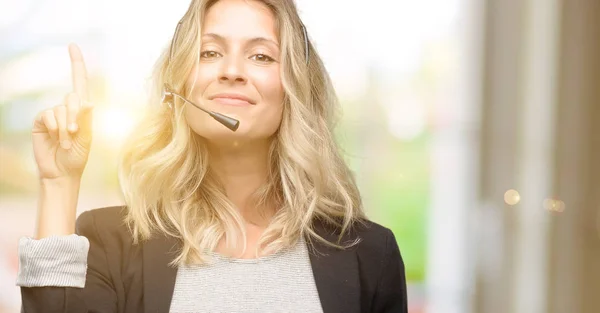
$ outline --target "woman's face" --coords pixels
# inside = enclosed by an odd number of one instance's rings
[[[276,22],[272,11],[266,6],[258,1],[236,0],[220,0],[207,11],[202,29],[200,56],[199,62],[193,69],[187,80],[187,90],[191,90],[191,100],[203,105],[209,110],[224,114],[240,121],[240,126],[234,133],[205,113],[190,105],[186,105],[185,114],[187,122],[196,133],[211,142],[233,143],[268,138],[276,132],[282,119],[284,93],[280,78],[279,43],[276,31]]]

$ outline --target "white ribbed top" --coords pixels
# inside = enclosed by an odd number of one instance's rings
[[[323,312],[321,306],[305,241],[301,239],[294,248],[256,259],[234,259],[211,253],[213,260],[209,265],[182,266],[178,270],[175,289],[170,311],[174,313],[201,312],[238,312],[242,313],[267,312],[288,312],[319,313]]]

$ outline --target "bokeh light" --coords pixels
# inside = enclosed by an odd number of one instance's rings
[[[504,195],[504,199],[505,203],[512,206],[518,204],[520,201],[520,196],[519,192],[513,189],[509,189],[511,190],[506,191]]]
[[[565,209],[565,204],[562,200],[556,199],[548,198],[543,201],[543,207],[547,210],[555,212],[563,212]]]

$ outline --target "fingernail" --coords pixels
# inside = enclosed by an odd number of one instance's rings
[[[71,148],[71,141],[69,140],[62,140],[60,144],[63,149],[67,150]]]
[[[75,123],[71,123],[68,127],[69,131],[74,132],[76,132],[78,129],[78,125]]]

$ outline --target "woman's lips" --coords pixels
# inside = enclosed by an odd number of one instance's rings
[[[223,97],[216,97],[212,99],[212,100],[220,104],[226,105],[237,106],[247,106],[251,105],[251,103],[245,100],[235,98]]]

